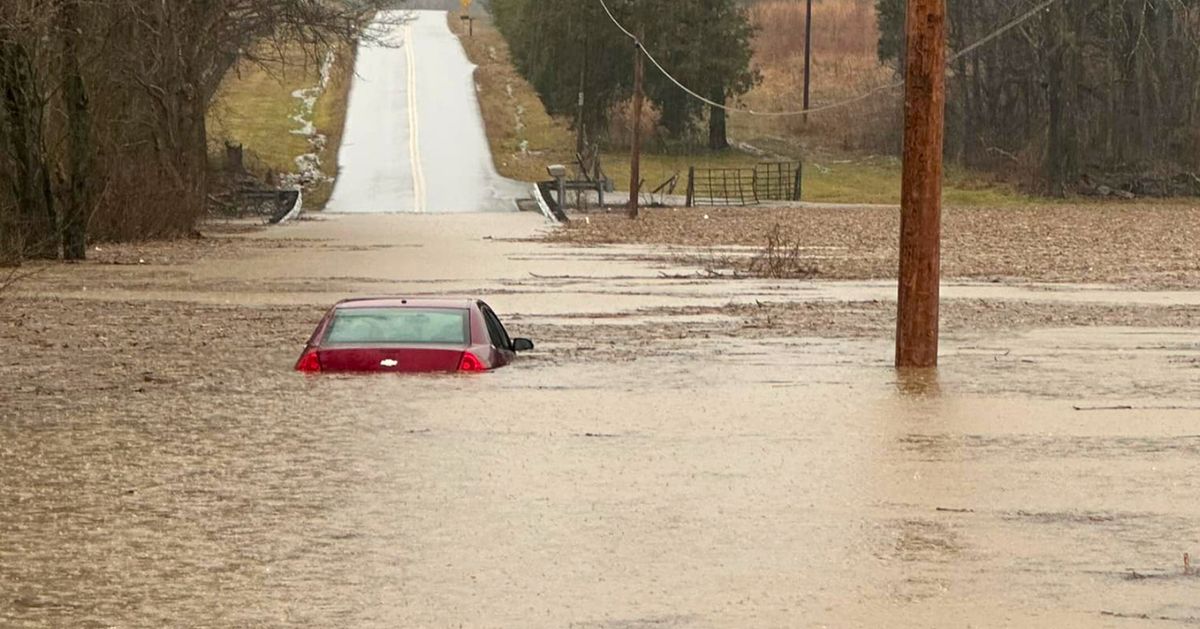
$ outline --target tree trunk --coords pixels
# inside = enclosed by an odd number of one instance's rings
[[[22,228],[18,208],[15,203],[10,202],[5,190],[0,189],[0,267],[19,266],[23,258],[24,249]],[[13,124],[9,122],[9,111],[7,105],[7,62],[8,46],[0,43],[0,151],[7,153],[12,141]],[[15,191],[15,186],[11,180],[12,174],[0,169],[0,185],[7,184],[5,187]]]
[[[982,135],[987,118],[986,103],[983,94],[983,86],[984,78],[982,74],[980,58],[977,54],[972,60],[970,84],[971,96],[968,111],[968,131],[969,136],[967,160],[970,165],[976,166],[981,165],[985,157]]]
[[[4,190],[0,190],[0,267],[12,267],[19,266],[23,258],[24,247],[23,242],[23,231],[21,227],[20,216],[16,204],[10,202]],[[7,119],[7,109],[0,105],[0,151],[8,146],[11,127]],[[3,91],[3,74],[4,60],[0,57],[0,96]],[[0,55],[4,54],[4,48],[0,45]],[[5,177],[0,174],[0,183],[4,182]]]
[[[43,109],[40,102],[32,61],[25,47],[17,43],[9,42],[0,45],[0,85],[8,126],[8,144],[6,148],[15,166],[14,171],[8,176],[20,217],[20,239],[25,257],[57,258],[57,242],[55,210],[49,187],[49,174],[42,137]]]
[[[68,130],[67,137],[68,151],[67,200],[64,210],[62,240],[64,258],[68,260],[83,260],[86,256],[86,235],[87,217],[89,206],[88,183],[91,172],[91,156],[93,148],[90,139],[90,110],[88,98],[80,67],[80,25],[78,0],[65,0],[60,9],[61,28],[63,35],[63,61],[64,97]]]
[[[175,233],[185,233],[202,217],[205,210],[208,188],[208,158],[206,113],[208,108],[208,102],[201,97],[198,79],[189,67],[189,76],[193,77],[185,91],[184,102],[182,107],[185,145],[184,149],[189,156],[185,163],[185,167],[189,183],[187,205],[189,211],[184,221],[172,227]]]
[[[1109,85],[1105,92],[1106,97],[1105,108],[1106,121],[1104,141],[1107,166],[1111,167],[1120,162],[1119,150],[1115,137],[1115,130],[1119,120],[1118,109],[1118,97],[1120,81],[1120,48],[1117,44],[1118,40],[1118,14],[1116,8],[1116,0],[1107,0],[1106,26],[1105,31],[1110,42],[1106,64]]]
[[[729,148],[729,144],[727,136],[727,115],[725,110],[721,108],[710,106],[708,144],[708,148],[712,150],[724,150]],[[723,95],[720,100],[713,99],[718,102],[724,102]]]
[[[15,206],[7,204],[0,203],[0,267],[12,267],[20,265],[23,257],[23,251],[22,232],[18,213]]]
[[[1071,118],[1075,104],[1073,87],[1078,79],[1074,60],[1073,37],[1070,32],[1064,6],[1060,4],[1051,9],[1051,16],[1047,23],[1047,38],[1051,41],[1047,71],[1047,97],[1049,113],[1046,161],[1043,170],[1046,177],[1049,194],[1056,196],[1065,196],[1068,184],[1077,169],[1077,155],[1075,125]]]

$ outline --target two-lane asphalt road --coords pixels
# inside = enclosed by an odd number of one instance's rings
[[[424,213],[516,211],[515,200],[528,192],[526,185],[499,176],[495,171],[478,104],[473,77],[474,65],[468,60],[456,36],[449,29],[445,11],[391,11],[382,13],[370,30],[373,36],[359,48],[342,146],[339,153],[340,171],[327,211],[337,213]]]

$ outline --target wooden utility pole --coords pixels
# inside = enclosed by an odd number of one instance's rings
[[[803,108],[806,113],[810,106],[811,61],[812,39],[812,6],[813,0],[807,0],[805,28],[805,61],[803,95]],[[808,120],[808,113],[802,115],[802,123],[806,124]]]
[[[630,194],[627,211],[630,219],[637,218],[639,214],[640,174],[641,122],[644,96],[643,92],[644,72],[643,59],[639,32],[639,39],[635,41],[634,54],[634,84],[632,122],[631,157],[630,169],[631,173]]]
[[[904,149],[903,159],[896,366],[901,367],[936,367],[938,358],[941,200],[945,94],[946,0],[908,0],[906,28],[907,36]]]
[[[577,103],[576,138],[576,153],[582,159],[586,150],[585,141],[584,115],[585,99],[585,90],[588,67],[588,62],[590,51],[590,30],[585,35],[583,51],[583,59],[581,64],[578,96]]]

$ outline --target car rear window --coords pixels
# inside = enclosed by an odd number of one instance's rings
[[[376,343],[399,344],[446,344],[464,346],[468,345],[468,314],[466,310],[456,309],[380,308],[347,308],[336,310],[324,342],[334,344],[367,344]]]

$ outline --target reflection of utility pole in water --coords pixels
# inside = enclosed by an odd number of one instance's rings
[[[938,358],[939,297],[940,283],[940,227],[943,144],[944,139],[946,0],[908,0],[904,138],[896,363],[896,367],[936,367]]]

